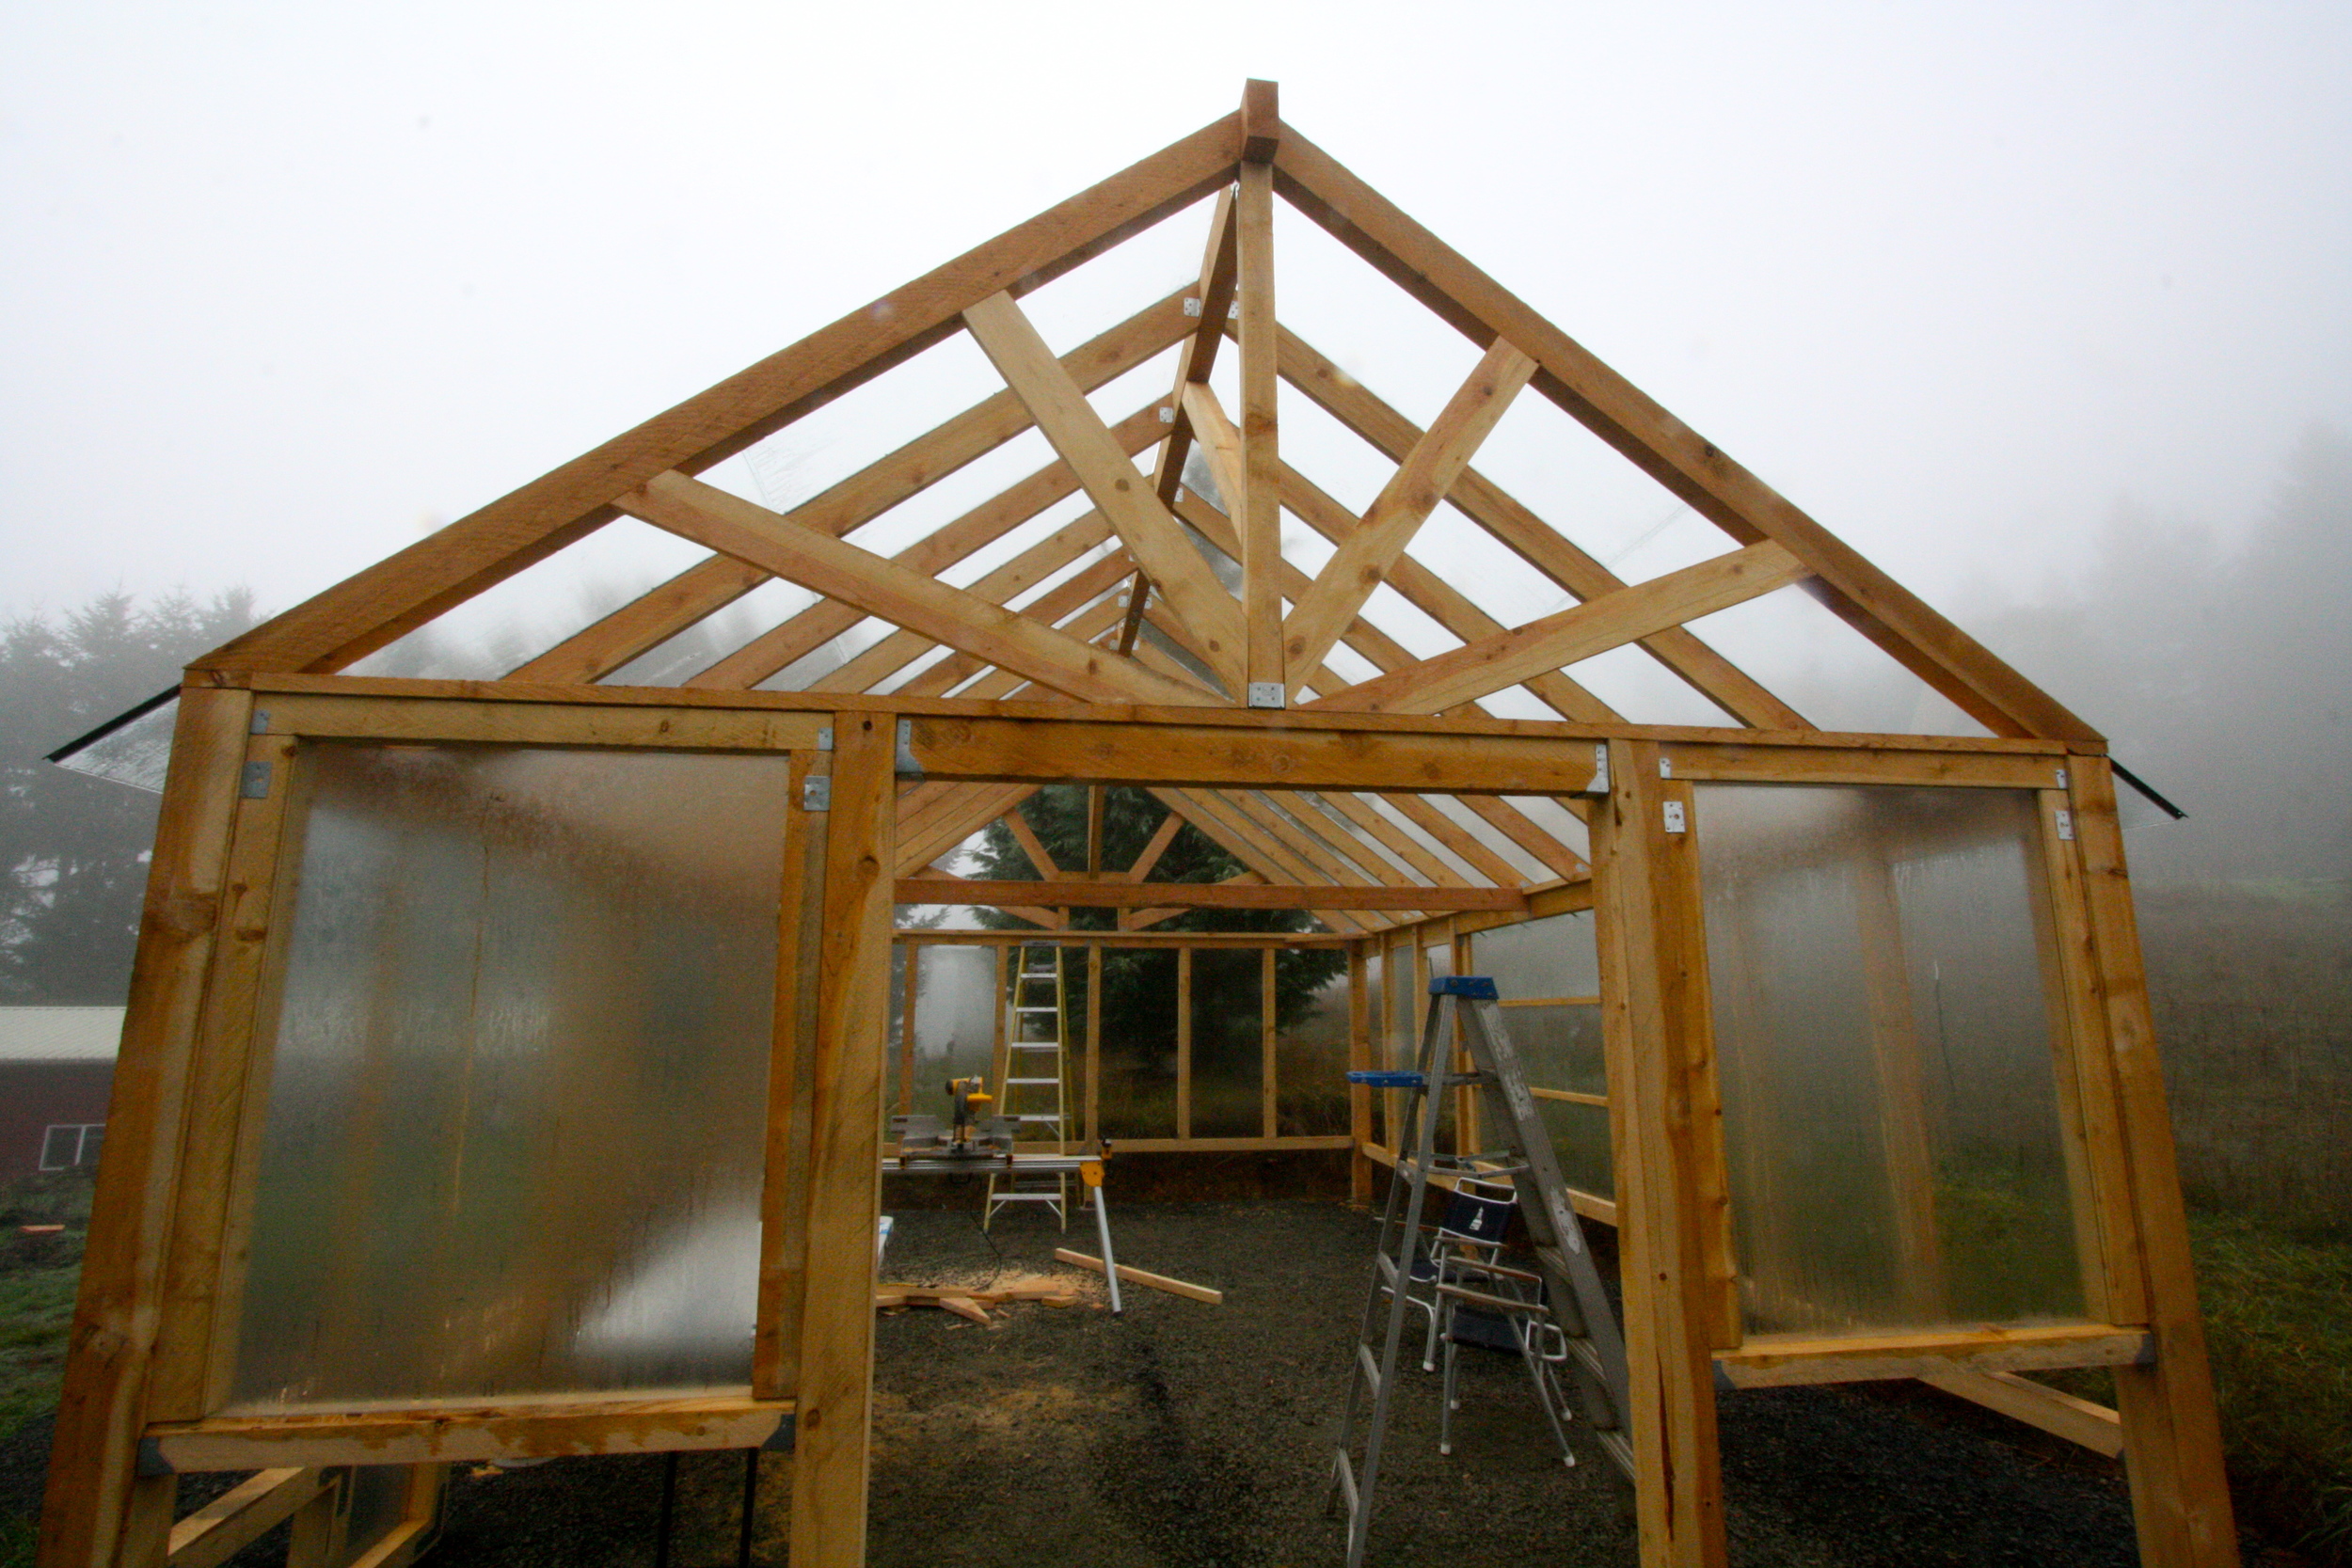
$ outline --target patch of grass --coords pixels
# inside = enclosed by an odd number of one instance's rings
[[[2234,1497],[2247,1522],[2324,1560],[2352,1563],[2352,1233],[2333,1229],[2287,1227],[2240,1215],[2201,1212],[2191,1215],[2191,1232]]]
[[[88,1172],[72,1171],[0,1181],[0,1435],[11,1433],[26,1420],[52,1407],[57,1396],[76,1290],[91,1191]],[[25,1235],[24,1226],[63,1226],[57,1234]]]

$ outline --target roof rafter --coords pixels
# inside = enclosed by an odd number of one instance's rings
[[[993,395],[789,510],[795,520],[839,537],[850,533],[1017,436],[1032,425],[1025,407],[1009,390]],[[633,600],[510,673],[508,679],[565,683],[597,681],[665,640],[709,616],[771,578],[769,574],[724,556],[714,556]],[[1090,391],[1164,351],[1190,331],[1181,293],[1170,293],[1062,357],[1074,383]],[[953,530],[969,525],[976,513],[931,533],[923,543],[942,551],[953,546]],[[1129,432],[1123,423],[1114,434],[1138,441],[1130,451],[1140,451],[1157,432]],[[742,683],[752,685],[792,661],[789,657]],[[1057,463],[1043,471],[1071,479],[1066,468]]]
[[[661,473],[618,500],[628,513],[943,643],[987,657],[1082,701],[1196,705],[1219,701],[1197,687],[1172,680],[1069,637],[1049,626],[934,579],[679,473]]]

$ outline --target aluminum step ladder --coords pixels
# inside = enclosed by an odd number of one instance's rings
[[[1429,1007],[1414,1071],[1349,1072],[1350,1081],[1408,1090],[1405,1122],[1413,1141],[1393,1166],[1377,1252],[1358,1337],[1327,1505],[1343,1501],[1348,1513],[1347,1568],[1362,1564],[1407,1315],[1416,1303],[1408,1294],[1427,1243],[1422,1227],[1426,1195],[1434,1178],[1508,1180],[1514,1189],[1543,1289],[1541,1301],[1516,1305],[1433,1275],[1426,1282],[1437,1296],[1458,1295],[1476,1307],[1541,1315],[1564,1339],[1585,1418],[1598,1441],[1629,1480],[1634,1462],[1626,1428],[1626,1357],[1620,1328],[1568,1200],[1551,1144],[1501,1017],[1495,982],[1485,975],[1432,977]],[[1463,1085],[1482,1091],[1482,1135],[1496,1146],[1481,1152],[1438,1155],[1435,1144],[1447,1091]],[[1456,1070],[1450,1040],[1457,1022],[1470,1070]]]
[[[1000,1074],[999,1114],[1016,1123],[1015,1143],[1052,1141],[1055,1155],[1070,1152],[1065,1029],[1066,992],[1062,948],[1057,944],[1024,944],[1014,950],[1014,977],[1009,1000],[1005,1058]],[[1006,1204],[1047,1204],[1066,1231],[1071,1214],[1069,1172],[1033,1172],[990,1176],[983,1223],[984,1229]]]

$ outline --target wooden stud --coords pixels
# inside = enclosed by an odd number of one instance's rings
[[[919,993],[920,947],[907,947],[902,950],[905,973],[899,1027],[898,1113],[902,1116],[914,1111],[914,1090],[915,1031]]]
[[[249,692],[189,687],[181,695],[108,1117],[107,1156],[98,1173],[40,1523],[39,1560],[46,1568],[113,1568],[133,1513],[135,1450],[145,1421],[145,1393],[162,1314],[167,1247],[176,1208],[191,1069],[224,894],[232,824],[253,705]]]
[[[1367,944],[1359,941],[1348,944],[1349,1038],[1348,1068],[1350,1071],[1371,1070],[1373,1064]],[[1370,1202],[1372,1182],[1371,1163],[1364,1150],[1372,1141],[1371,1090],[1366,1085],[1350,1082],[1348,1088],[1352,1153],[1350,1163],[1350,1202],[1361,1204]]]
[[[1248,682],[1288,691],[1281,583],[1276,302],[1273,245],[1273,173],[1269,163],[1246,156],[1239,171],[1238,239],[1240,380],[1240,488],[1226,497],[1239,525]],[[1273,155],[1271,132],[1248,145],[1263,147],[1266,160]],[[1263,119],[1275,123],[1268,103]]]
[[[1912,1322],[1937,1322],[1945,1311],[1945,1276],[1936,1199],[1936,1160],[1928,1122],[1927,1092],[1894,870],[1883,841],[1856,846],[1851,873],[1883,1157],[1886,1166],[1895,1222],[1898,1283]]]
[[[788,1399],[798,1390],[802,1315],[809,1269],[808,1211],[821,958],[824,947],[826,815],[806,810],[804,787],[821,754],[803,750],[792,754],[787,779],[787,830],[779,871],[779,921],[763,1168],[757,1317],[755,1329],[751,1392],[761,1400]]]
[[[1262,1134],[1270,1139],[1278,1135],[1279,1098],[1276,988],[1276,950],[1270,947],[1262,950],[1260,980],[1262,1081]]]
[[[1178,947],[1177,986],[1177,1097],[1176,1109],[1177,1135],[1180,1139],[1191,1137],[1192,1041],[1192,949],[1189,945]]]
[[[2090,935],[2106,1006],[2106,1022],[2144,1268],[2153,1358],[2116,1369],[2116,1386],[2142,1560],[2152,1568],[2234,1568],[2239,1560],[2212,1378],[2200,1312],[2171,1128],[2158,1060],[2110,767],[2104,756],[2076,756],[2070,774]]]
[[[1087,1019],[1085,1137],[1090,1147],[1099,1146],[1100,1124],[1101,1046],[1103,1009],[1103,946],[1097,942],[1087,947],[1089,991]]]
[[[2070,1171],[2078,1207],[2078,1239],[2082,1236],[2079,1207],[2086,1195],[2097,1212],[2085,1264],[2097,1263],[2103,1278],[2087,1293],[2093,1314],[2117,1323],[2146,1324],[2148,1307],[2131,1176],[2096,953],[2089,924],[2077,838],[2072,832],[2074,801],[2070,793],[2053,788],[2040,794],[2042,863],[2047,878],[2048,945],[2056,951],[2056,987],[2062,1000],[2063,1019],[2052,1021],[2062,1040],[2058,1078],[2062,1113],[2071,1087],[2076,1126],[2068,1128],[2071,1156],[2074,1132],[2080,1133],[2085,1172]],[[2061,820],[2068,825],[2068,836],[2060,837]]]
[[[220,924],[191,1071],[189,1107],[157,1348],[146,1402],[148,1419],[193,1418],[204,1413],[215,1387],[215,1370],[234,1352],[238,1270],[230,1264],[238,1194],[250,1182],[258,1148],[259,1114],[246,1116],[249,1097],[257,1101],[267,1080],[267,1041],[251,1046],[257,1032],[266,1037],[271,1025],[257,1015],[269,1004],[272,914],[294,879],[280,871],[288,816],[299,818],[296,742],[288,736],[251,737],[245,765],[269,780],[264,797],[240,799],[222,896]]]
[[[1009,294],[1000,293],[965,309],[966,328],[1028,407],[1038,425],[1168,602],[1196,634],[1229,688],[1241,685],[1243,642],[1238,607],[1188,542],[1172,515],[1161,505]]]
[[[791,1514],[790,1558],[798,1565],[856,1565],[864,1562],[872,1369],[875,1235],[880,1209],[880,1069],[887,1040],[892,868],[894,861],[893,727],[887,716],[845,711],[836,715],[826,854],[824,943],[812,1112],[814,1139],[808,1229],[810,1256],[827,1265],[810,1273],[804,1305]]]
[[[1645,1568],[1722,1568],[1725,1558],[1702,1229],[1680,1148],[1688,1148],[1688,1101],[1676,1093],[1692,999],[1677,981],[1704,960],[1701,933],[1679,923],[1692,902],[1676,885],[1692,871],[1665,843],[1655,746],[1618,742],[1611,746],[1611,797],[1594,816],[1597,934],[1600,964],[1622,1277],[1629,1282],[1624,1303],[1641,1560]]]

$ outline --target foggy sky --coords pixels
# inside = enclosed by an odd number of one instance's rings
[[[1762,477],[1930,598],[1956,609],[1987,581],[2027,596],[2087,560],[2119,499],[2229,531],[2259,515],[2292,442],[2316,420],[2352,431],[2352,8],[2339,4],[1263,6],[1112,7],[33,5],[18,0],[0,72],[0,355],[1,614],[70,606],[101,589],[251,584],[271,610],[298,600],[1233,107],[1247,74],[1279,79],[1284,117]],[[1382,393],[1425,418],[1468,361],[1425,333],[1390,341],[1368,326],[1361,341],[1327,343]],[[1640,521],[1621,509],[1581,535],[1605,554]]]

